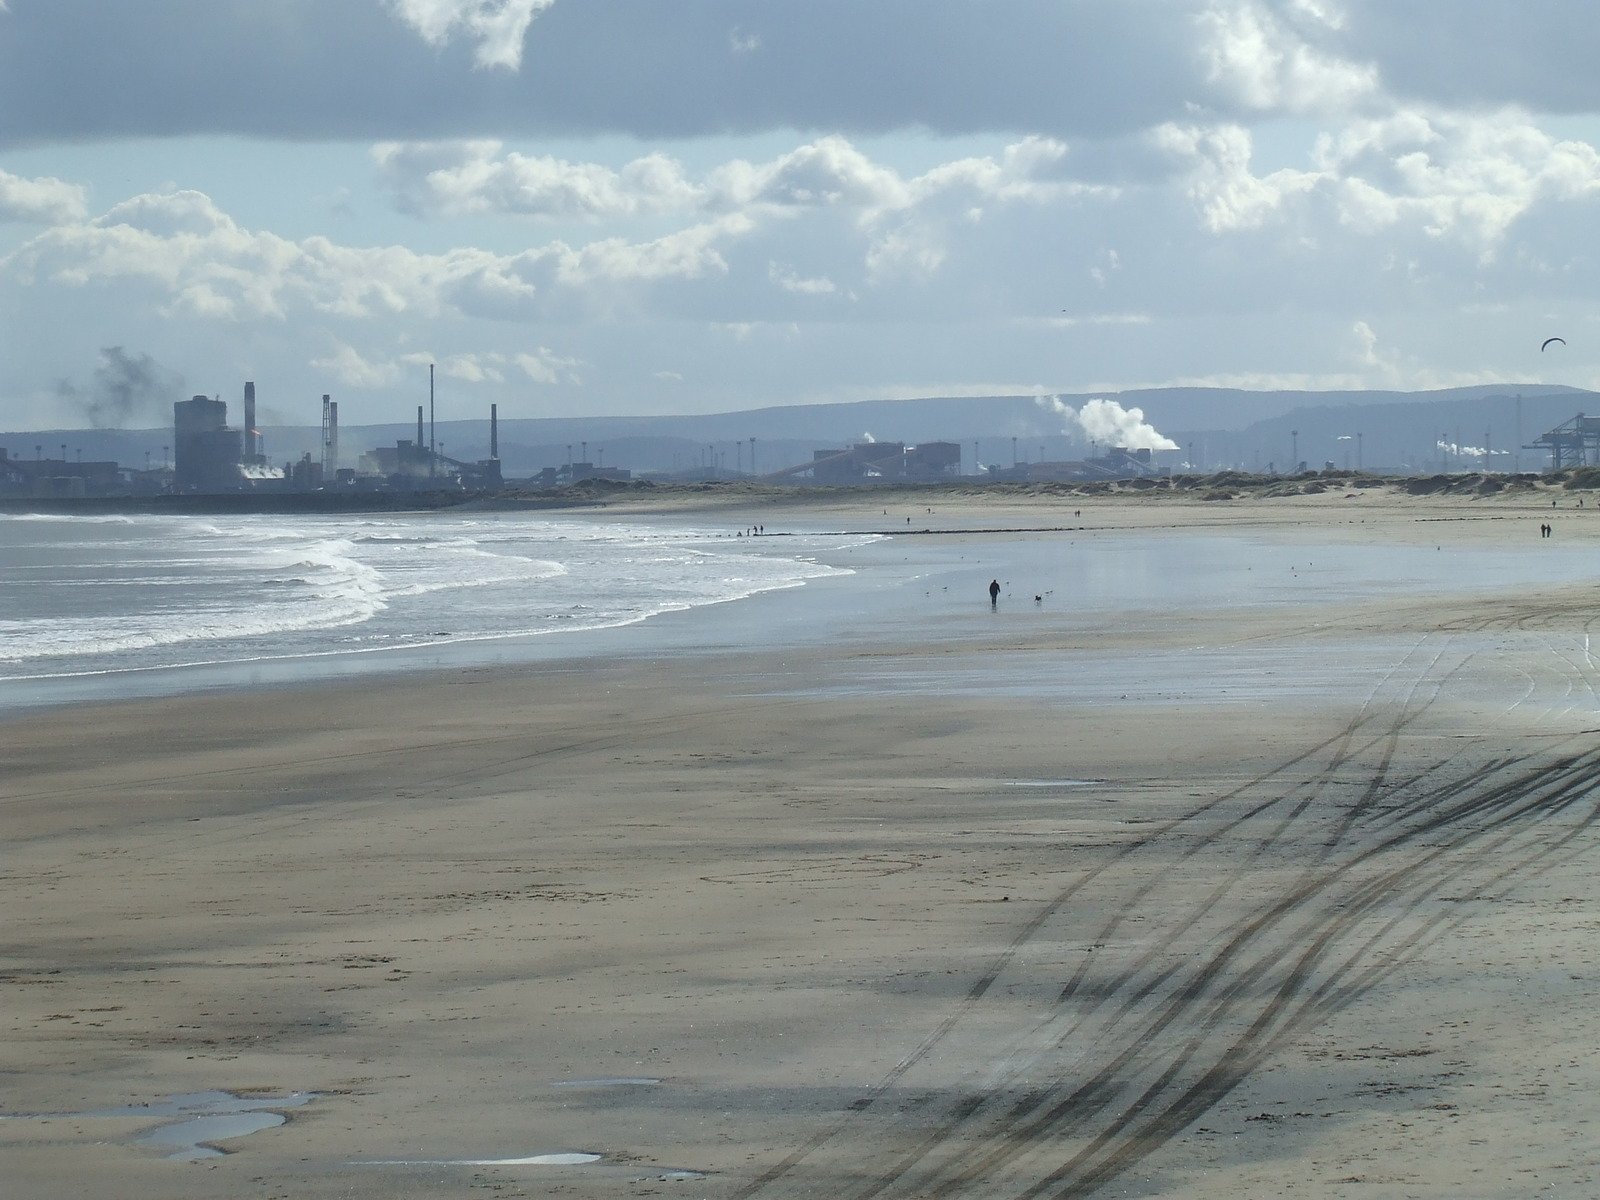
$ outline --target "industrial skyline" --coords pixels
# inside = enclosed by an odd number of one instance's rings
[[[452,453],[438,434],[434,372],[429,364],[427,402],[416,404],[414,435],[394,438],[394,423],[361,426],[342,444],[339,402],[325,392],[313,441],[292,426],[269,432],[259,425],[256,381],[243,381],[238,424],[220,394],[174,401],[170,431],[71,431],[75,454],[45,458],[45,442],[64,433],[0,432],[0,496],[45,498],[259,493],[484,492],[557,489],[584,482],[747,480],[772,484],[897,485],[973,479],[1001,483],[1084,482],[1227,472],[1273,476],[1360,471],[1384,475],[1503,474],[1531,471],[1600,466],[1600,418],[1564,415],[1591,395],[1564,388],[1525,396],[1471,388],[1428,401],[1401,397],[1400,403],[1288,408],[1241,431],[1185,429],[1182,444],[1157,429],[1141,407],[1102,397],[1079,398],[1076,406],[1059,396],[995,397],[966,403],[952,398],[814,409],[808,436],[770,437],[800,410],[782,409],[713,415],[695,443],[688,418],[639,424],[620,417],[571,422],[512,420],[524,440],[510,443],[510,461],[502,460],[499,404],[489,404],[485,421],[447,421]],[[852,417],[923,431],[911,441],[844,434]],[[84,441],[100,440],[100,457],[83,458]],[[727,435],[741,425],[770,435]],[[611,463],[606,462],[606,431],[613,433]],[[1482,429],[1475,445],[1461,429]]]

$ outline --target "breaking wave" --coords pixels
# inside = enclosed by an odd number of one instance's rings
[[[480,641],[631,624],[661,613],[728,601],[840,572],[810,559],[819,544],[732,541],[719,531],[658,528],[489,514],[426,514],[377,518],[4,517],[13,524],[0,553],[0,679],[40,678],[184,665],[400,649],[449,641]]]

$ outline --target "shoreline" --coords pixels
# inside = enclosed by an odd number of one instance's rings
[[[1054,502],[970,504],[909,513],[911,524],[898,526],[867,504],[829,502],[788,507],[761,540],[778,549],[792,538],[880,538],[879,549],[813,550],[807,555],[830,567],[891,578],[895,556],[953,582],[968,551],[996,560],[995,572],[1032,542],[1108,547],[1120,541],[1135,546],[1174,537],[1257,541],[1264,556],[1285,544],[1372,545],[1374,554],[1393,554],[1395,546],[1451,545],[1453,552],[1485,549],[1483,525],[1506,523],[1491,541],[1502,555],[1522,553],[1508,524],[1544,515],[1542,508],[1461,511],[1467,502],[1457,498],[1423,502],[1373,503],[1346,511],[1319,496],[1300,503],[1279,499],[1231,506],[1148,504],[1137,498],[1083,503],[1082,515],[1060,523],[1037,523],[1037,514],[1057,508]],[[333,685],[384,686],[421,673],[483,668],[515,671],[585,658],[688,654],[762,644],[767,625],[802,645],[849,636],[850,618],[823,578],[678,610],[668,610],[613,625],[466,639],[443,637],[407,646],[223,659],[8,679],[0,684],[0,723],[21,712],[202,691],[217,695],[251,689]],[[1570,560],[1580,546],[1600,543],[1600,510],[1569,510],[1560,513],[1562,538],[1541,548],[1546,559]],[[652,525],[725,514],[675,506],[548,514],[582,523],[630,519]],[[1025,602],[1035,593],[1052,592],[1051,612],[1081,603],[1070,578],[1048,570],[1009,599]],[[1581,583],[1587,573],[1581,561],[1545,583],[1553,588]],[[879,602],[869,610],[884,636],[893,636],[894,612]],[[1486,594],[1521,583],[1513,577],[1473,585]],[[905,618],[920,619],[916,595],[907,587]],[[761,520],[767,514],[745,513],[745,525]],[[1130,598],[1146,584],[1129,580]],[[1101,596],[1098,605],[1115,604],[1115,597]]]

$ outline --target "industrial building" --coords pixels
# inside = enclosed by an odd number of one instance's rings
[[[61,446],[62,457],[58,459],[43,459],[41,447],[36,447],[36,454],[33,460],[12,458],[4,448],[0,448],[0,493],[38,498],[63,498],[116,495],[128,492],[132,486],[131,475],[114,462],[100,461],[68,461],[65,446]]]
[[[854,444],[842,450],[815,450],[811,462],[799,464],[762,477],[769,480],[808,477],[817,484],[842,485],[878,482],[929,482],[957,477],[960,473],[961,447],[955,442],[930,442],[908,447],[902,442],[874,441]]]
[[[1007,468],[990,468],[989,477],[1011,482],[1082,482],[1105,480],[1135,479],[1159,475],[1163,473],[1154,463],[1151,449],[1112,447],[1104,455],[1072,461],[1019,463]]]
[[[378,448],[362,454],[355,469],[341,466],[339,405],[328,393],[322,396],[319,454],[303,453],[299,460],[272,466],[267,459],[261,431],[256,424],[256,390],[253,381],[244,385],[244,429],[229,426],[226,402],[201,395],[174,404],[174,463],[172,491],[190,494],[218,494],[245,491],[266,492],[336,490],[494,490],[503,486],[498,453],[498,405],[490,406],[490,458],[468,463],[447,457],[424,434],[423,407],[418,406],[416,441],[400,441],[392,448]]]
[[[529,485],[541,488],[557,488],[587,481],[627,482],[632,478],[632,472],[626,468],[607,467],[584,461],[568,463],[560,467],[545,467],[529,479]]]
[[[174,490],[181,493],[209,494],[236,491],[242,487],[243,436],[240,430],[227,426],[227,403],[198,394],[188,401],[174,403]]]
[[[423,406],[417,408],[415,440],[398,440],[394,447],[376,447],[362,455],[351,483],[361,487],[370,487],[381,480],[382,486],[396,490],[432,490],[444,487],[472,490],[496,490],[503,486],[498,446],[498,404],[490,404],[490,453],[487,459],[469,463],[445,456],[425,435]]]

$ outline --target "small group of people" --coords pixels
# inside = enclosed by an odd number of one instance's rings
[[[1541,538],[1549,538],[1553,536],[1553,526],[1548,523],[1541,523],[1540,528]]]
[[[750,536],[759,536],[764,534],[764,525],[758,524],[736,534],[737,537]]]

